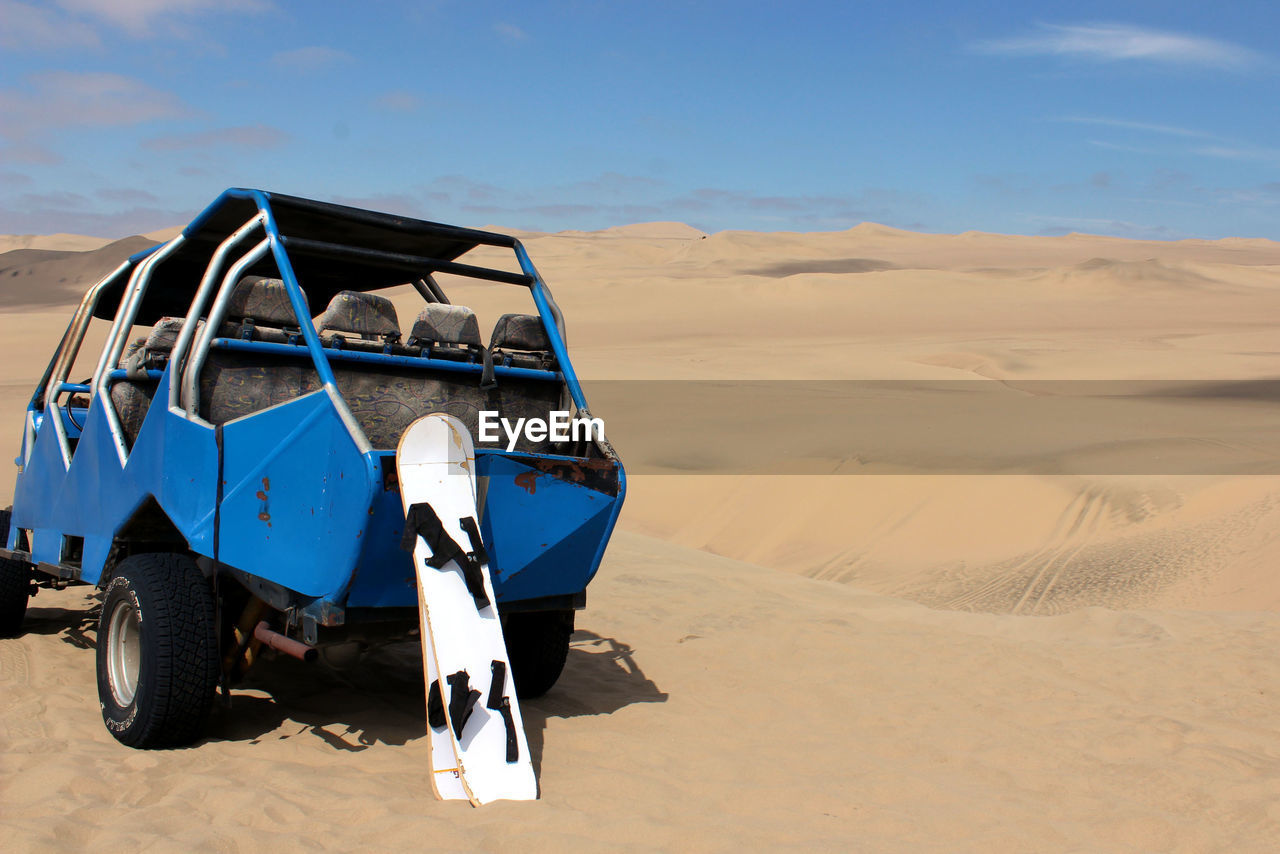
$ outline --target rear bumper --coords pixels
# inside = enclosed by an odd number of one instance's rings
[[[477,489],[482,534],[489,553],[491,578],[499,606],[509,611],[541,601],[562,603],[555,607],[575,607],[598,568],[624,499],[624,481],[621,466],[614,462],[545,455],[483,451],[477,452]],[[345,609],[417,607],[416,579],[410,554],[399,549],[405,515],[394,475],[394,454],[377,451],[383,482],[373,498],[365,537],[347,594],[341,604]]]

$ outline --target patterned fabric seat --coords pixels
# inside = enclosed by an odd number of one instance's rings
[[[373,342],[381,340],[387,349],[400,340],[400,329],[393,304],[387,298],[372,294],[349,291],[342,291],[335,295],[324,312],[317,320],[317,326],[326,346],[348,347],[355,343],[345,336],[358,336],[360,341]],[[356,347],[356,349],[372,349],[367,347]],[[325,339],[325,333],[332,333]]]
[[[110,395],[126,439],[126,446],[131,447],[137,436],[152,400],[157,382],[148,376],[147,370],[163,370],[175,344],[185,319],[180,317],[165,317],[156,323],[146,338],[135,340],[118,365],[127,371],[127,378],[112,385]]]
[[[418,316],[410,333],[408,344],[420,346],[431,343],[480,347],[482,343],[476,314],[470,308],[442,303],[431,303]]]
[[[539,316],[522,314],[504,314],[498,319],[493,331],[489,348],[495,363],[508,366],[551,370],[555,368],[555,358],[545,329]]]
[[[481,378],[481,387],[486,389],[494,386],[493,362],[489,351],[483,346],[475,313],[469,307],[438,303],[431,303],[419,314],[411,331],[408,343],[410,347],[419,347],[422,355],[457,361],[481,362],[483,366]]]
[[[533,417],[548,418],[551,411],[562,407],[559,384],[547,380],[507,379],[497,388],[482,388],[473,377],[461,373],[406,367],[334,361],[332,365],[339,392],[375,449],[394,449],[409,424],[429,412],[446,412],[460,418],[477,441],[480,410],[495,410],[512,420]],[[323,388],[307,355],[270,357],[270,364],[261,363],[265,355],[221,350],[211,352],[201,377],[200,416],[219,425]],[[553,452],[549,440],[530,442],[522,431],[516,449],[522,451]]]
[[[145,379],[147,370],[163,370],[180,333],[186,318],[176,317],[163,317],[155,325],[147,337],[135,340],[122,357],[118,366],[128,371],[130,379]],[[203,326],[204,320],[198,322],[196,335]]]
[[[395,344],[401,334],[391,301],[371,294],[343,292],[335,296],[316,324],[325,347],[440,357],[446,351],[486,363],[479,380],[466,373],[406,365],[386,365],[333,359],[331,364],[339,391],[374,448],[394,449],[406,428],[427,412],[445,411],[461,419],[477,440],[479,411],[494,410],[509,418],[548,418],[551,411],[562,407],[560,384],[540,378],[511,377],[495,387],[487,349],[483,345],[474,313],[465,307],[431,303],[418,317],[411,332],[409,346]],[[200,416],[219,425],[294,399],[322,388],[310,356],[300,349],[297,353],[270,353],[211,350],[200,378]],[[530,442],[522,433],[515,448],[520,451],[555,452],[549,440]],[[515,344],[539,344],[535,331],[513,339]]]
[[[238,282],[229,299],[223,324],[219,336],[279,343],[297,343],[301,328],[282,280],[258,276],[246,276]]]

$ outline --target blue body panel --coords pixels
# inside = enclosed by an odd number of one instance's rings
[[[318,391],[223,426],[223,472],[224,492],[219,517],[219,560],[306,595],[336,600],[345,588],[367,527],[374,480],[367,458],[359,452],[325,391]]]
[[[399,548],[404,516],[390,452],[362,449],[337,402],[330,357],[411,367],[424,359],[326,351],[315,332],[304,324],[302,347],[314,360],[323,389],[215,427],[168,408],[170,370],[150,375],[159,382],[137,436],[123,464],[100,397],[92,393],[89,408],[58,406],[59,395],[50,393],[43,411],[28,411],[35,427],[29,448],[24,440],[7,547],[16,548],[22,529],[29,535],[32,561],[59,565],[67,536],[83,538],[80,580],[100,584],[115,540],[132,517],[153,499],[194,552],[312,599],[348,608],[412,607],[418,596],[410,555]],[[482,534],[490,555],[495,594],[504,602],[578,594],[594,576],[624,500],[626,479],[618,462],[481,450],[477,456]],[[519,264],[534,279],[531,289],[559,365],[559,373],[498,367],[498,376],[550,378],[563,382],[580,408],[586,405],[542,281],[517,243]],[[270,211],[269,193],[232,189],[183,232],[192,235],[225,198],[252,199],[266,215],[264,231],[298,317],[309,313]],[[216,346],[270,352],[286,345],[219,341]],[[68,466],[54,426],[60,423],[73,452]],[[480,365],[440,363],[433,367],[478,373]],[[89,387],[62,384],[60,393],[90,393]],[[134,266],[155,250],[147,250],[129,259]],[[109,382],[123,381],[123,372],[113,371]]]

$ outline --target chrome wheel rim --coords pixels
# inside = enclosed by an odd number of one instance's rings
[[[140,630],[141,622],[139,612],[132,601],[118,601],[112,611],[108,626],[107,674],[113,699],[119,707],[126,708],[132,703],[137,691],[141,652]]]

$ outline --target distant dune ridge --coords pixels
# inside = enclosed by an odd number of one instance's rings
[[[8,310],[71,304],[78,302],[88,287],[133,254],[153,245],[157,242],[138,235],[83,251],[24,248],[0,253],[0,306]]]
[[[420,844],[429,832],[479,848],[713,850],[769,846],[831,850],[1271,850],[1280,834],[1275,692],[1280,680],[1280,441],[1280,242],[1257,239],[1142,241],[1084,235],[920,234],[870,223],[834,233],[702,232],[681,223],[641,223],[594,232],[518,233],[564,309],[575,366],[631,473],[621,527],[590,590],[562,684],[524,709],[544,800],[466,812],[429,800],[419,664],[412,647],[384,650],[346,674],[277,660],[214,721],[213,740],[181,754],[127,752],[98,723],[83,590],[38,596],[28,637],[0,642],[0,749],[7,773],[0,818],[19,848],[150,842],[235,849],[280,842]],[[0,237],[0,429],[16,452],[23,406],[79,296],[96,277],[173,229],[111,243],[72,235]],[[501,312],[531,310],[520,289],[439,278],[454,302],[474,307],[486,334]],[[678,404],[700,383],[801,389],[810,397],[760,394],[758,404],[718,412]],[[1061,403],[1061,417],[1026,424],[992,401]],[[847,415],[816,430],[780,400]],[[1168,383],[1166,391],[1106,397],[1113,381]],[[653,402],[626,407],[624,381],[644,381]],[[403,328],[417,311],[408,289],[393,293]],[[880,405],[913,417],[894,424],[860,416]],[[1124,473],[1133,459],[1158,460],[1160,474]],[[822,402],[822,395],[847,386],[862,396]],[[482,249],[480,262],[510,264],[500,251]],[[746,474],[746,459],[774,473]]]

